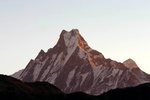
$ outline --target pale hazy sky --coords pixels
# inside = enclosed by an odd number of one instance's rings
[[[75,28],[79,29],[82,36],[87,40],[89,45],[93,48],[103,53],[105,57],[122,62],[127,59],[131,58],[136,61],[140,68],[150,74],[150,13],[150,0],[0,0],[0,74],[12,74],[20,69],[25,68],[28,63],[30,59],[34,59],[37,55],[41,48],[42,49],[46,50],[53,47],[59,37],[60,32],[64,29],[69,30]]]

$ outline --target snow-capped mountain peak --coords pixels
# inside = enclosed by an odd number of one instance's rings
[[[150,81],[150,76],[139,69],[134,61],[130,59],[124,62],[125,63],[120,63],[116,61],[110,59],[106,59],[103,55],[103,54],[91,48],[90,47],[81,35],[78,29],[74,29],[70,31],[63,30],[60,35],[60,37],[56,45],[52,48],[48,49],[47,53],[42,50],[39,53],[37,57],[29,62],[25,69],[18,74],[15,74],[14,77],[28,82],[37,81],[46,81],[52,84],[53,84],[59,88],[63,91],[68,93],[73,92],[80,91],[85,92],[91,94],[100,94],[114,88],[121,88],[131,86],[135,86],[135,85]]]
[[[78,29],[72,29],[72,30],[68,32],[69,31],[64,30],[61,32],[60,39],[62,39],[58,41],[62,41],[63,38],[66,47],[70,47],[74,46],[78,47],[77,46],[81,48],[82,49],[86,50],[86,49],[90,48],[87,43],[84,39],[80,34]]]
[[[61,37],[63,35],[65,45],[68,47],[73,46],[77,46],[77,40],[78,34],[79,34],[77,30],[73,30],[69,32],[68,32],[64,30],[63,30],[61,34]]]

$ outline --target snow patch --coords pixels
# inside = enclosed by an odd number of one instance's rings
[[[33,74],[33,81],[37,81],[36,80],[42,68],[41,64],[37,64],[34,69]]]
[[[115,77],[116,75],[120,70],[121,69],[113,69],[112,72],[112,76]]]
[[[60,65],[62,60],[63,54],[63,52],[61,52],[58,56],[54,64],[54,66],[56,66]]]
[[[79,57],[83,59],[86,59],[87,57],[85,52],[80,49],[78,53]]]
[[[114,84],[114,88],[117,88],[118,84],[118,82],[120,78],[115,78],[117,79],[116,80]],[[122,70],[119,70],[118,75],[118,77],[120,77],[123,72]]]
[[[23,80],[24,77],[27,76],[28,72],[30,72],[30,70],[35,62],[36,61],[31,60],[33,61],[30,61],[28,66],[24,69],[19,78],[21,80]]]
[[[81,74],[82,78],[82,80],[80,84],[81,86],[87,77],[89,73],[83,73],[85,74]]]
[[[77,36],[72,36],[70,40],[69,41],[67,48],[67,54],[65,58],[65,60],[63,64],[63,66],[64,66],[71,56],[77,47],[77,40],[76,42]]]
[[[33,73],[33,80],[36,81],[39,75],[41,70],[45,64],[48,59],[48,58],[43,62],[38,62],[38,63],[35,67]]]
[[[69,72],[68,77],[66,83],[68,88],[71,81],[74,76],[76,69],[77,68],[73,69],[73,70]]]
[[[54,84],[57,77],[57,73],[54,73],[50,76],[49,77],[46,81],[51,82],[49,83]]]
[[[45,69],[44,73],[42,75],[40,80],[42,81],[48,73],[52,66],[52,62],[53,62],[57,55],[58,54],[54,54],[53,53],[52,58],[50,62],[50,65],[46,68],[48,69]]]
[[[74,37],[71,33],[67,32],[64,34],[64,39],[66,47],[67,46],[71,44],[76,41],[75,38],[77,39],[76,36],[77,38],[76,34]]]
[[[18,79],[20,78],[20,76],[24,69],[20,70],[12,75],[11,76]]]
[[[94,80],[102,73],[103,69],[101,68],[105,68],[101,65],[100,66],[94,67],[92,67],[94,76]]]

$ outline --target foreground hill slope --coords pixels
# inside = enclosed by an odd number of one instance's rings
[[[78,92],[74,93],[66,94],[62,92],[56,87],[48,83],[44,82],[25,83],[18,80],[14,78],[8,76],[0,75],[0,100],[150,100],[150,83],[147,83],[134,87],[127,88],[121,89],[110,90],[110,91],[101,95],[97,96],[88,95],[88,94],[82,92]]]

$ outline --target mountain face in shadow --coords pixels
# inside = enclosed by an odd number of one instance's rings
[[[67,94],[64,93],[56,87],[46,82],[42,82],[26,83],[14,78],[8,76],[0,75],[0,100],[150,100],[150,83],[146,83],[135,87],[133,87],[121,89],[110,90],[110,91],[98,96],[93,96],[82,92],[78,92]]]
[[[39,53],[35,59],[30,61],[26,67],[25,69],[21,70],[13,75],[12,76],[25,82],[45,81],[50,83],[56,86],[64,92],[66,93],[70,93],[80,91],[88,93],[88,94],[97,95],[101,94],[112,89],[128,87],[135,86],[145,83],[150,82],[150,75],[147,74],[141,70],[140,69],[133,60],[130,59],[122,63],[110,59],[106,59],[103,54],[91,48],[85,40],[77,29],[74,29],[69,32],[64,30],[61,32],[60,37],[56,45],[52,48],[51,48],[46,52],[42,50]]]

